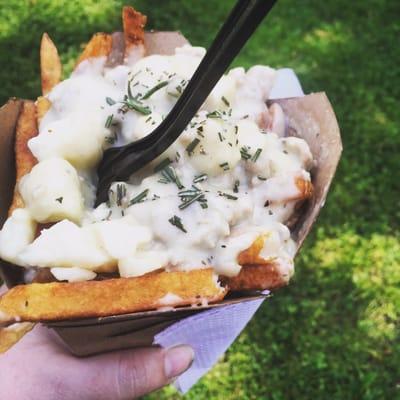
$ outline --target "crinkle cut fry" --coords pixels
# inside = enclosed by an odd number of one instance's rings
[[[144,29],[147,22],[147,17],[134,9],[133,7],[129,6],[123,7],[122,15],[124,36],[125,46],[125,60],[129,63],[144,56],[145,51],[144,42]]]
[[[61,320],[74,318],[97,317],[122,314],[153,309],[166,306],[180,306],[200,303],[204,299],[211,303],[222,300],[227,290],[218,284],[213,270],[209,268],[184,272],[157,272],[134,278],[119,278],[100,281],[92,281],[72,283],[57,282],[41,284],[20,285],[13,288],[0,298],[0,322],[24,321]],[[168,298],[171,294],[176,295]]]
[[[61,81],[62,71],[62,67],[60,59],[58,53],[57,49],[53,42],[50,38],[47,33],[44,33],[42,37],[40,49],[40,61],[41,77],[42,93],[44,97],[49,92]]]
[[[15,137],[15,152],[16,174],[16,181],[13,198],[9,211],[9,215],[11,215],[14,209],[24,207],[24,202],[18,190],[18,185],[22,177],[31,171],[33,167],[37,162],[36,158],[33,155],[28,147],[28,141],[33,137],[37,136],[38,133],[36,119],[36,108],[34,102],[25,100],[23,103],[17,123]]]

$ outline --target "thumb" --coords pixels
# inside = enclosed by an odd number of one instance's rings
[[[167,349],[157,348],[145,348],[120,351],[92,357],[88,359],[75,359],[80,365],[75,369],[74,386],[79,392],[82,399],[108,400],[113,399],[121,400],[135,398],[160,388],[188,369],[193,361],[194,355],[193,349],[185,344]]]

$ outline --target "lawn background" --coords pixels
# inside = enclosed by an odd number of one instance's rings
[[[396,0],[349,1],[345,0],[281,0],[236,60],[235,65],[268,64],[275,67],[291,66],[298,73],[306,92],[325,90],[334,106],[341,128],[345,151],[328,202],[297,260],[297,274],[290,287],[281,290],[265,303],[229,351],[214,369],[191,390],[187,399],[373,399],[400,399],[400,351],[399,338],[400,282],[399,200],[400,190],[400,103],[400,2]],[[149,16],[149,27],[161,30],[181,30],[193,44],[207,46],[233,3],[229,0],[110,1],[0,0],[0,104],[11,96],[35,98],[39,93],[38,49],[42,32],[47,31],[56,43],[69,72],[82,46],[94,32],[120,30],[120,12],[122,4],[132,4]],[[152,399],[180,398],[174,389],[168,388],[148,397]]]

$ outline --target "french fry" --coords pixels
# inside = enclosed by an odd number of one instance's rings
[[[312,197],[313,193],[313,187],[312,182],[299,177],[297,177],[295,182],[298,189],[299,189],[300,193],[299,197],[291,200],[304,200]]]
[[[43,97],[52,90],[52,88],[60,82],[62,74],[62,67],[60,59],[58,53],[57,49],[53,42],[50,38],[47,33],[44,33],[42,37],[40,49],[40,59],[41,79],[42,91]]]
[[[0,354],[4,353],[17,343],[24,335],[31,331],[35,324],[28,322],[22,323],[17,323],[10,326],[4,328],[0,328]]]
[[[132,63],[138,59],[144,56],[145,52],[144,41],[144,29],[147,21],[147,17],[134,9],[135,8],[128,6],[123,7],[122,15],[124,35],[125,47],[125,59],[128,63]]]
[[[107,57],[110,53],[112,48],[112,37],[110,34],[102,33],[95,33],[87,44],[84,50],[78,59],[76,63],[75,68],[83,61],[91,58],[95,58],[103,56]]]
[[[39,126],[43,118],[51,106],[51,102],[45,97],[41,96],[37,98],[36,105],[36,111],[37,125]]]
[[[30,101],[24,101],[22,107],[18,120],[16,130],[15,144],[16,166],[16,181],[12,203],[9,210],[9,215],[11,215],[14,209],[24,207],[24,202],[18,190],[18,185],[22,177],[31,171],[32,167],[38,162],[32,154],[28,147],[28,141],[30,139],[38,134],[36,119],[36,108],[34,102]]]
[[[38,283],[15,286],[0,298],[0,322],[55,320],[59,320],[71,318],[96,317],[121,314],[138,311],[150,310],[165,306],[177,306],[197,304],[200,299],[206,299],[209,303],[221,300],[226,295],[226,290],[217,283],[212,269],[200,269],[184,272],[157,272],[134,278],[119,278],[100,281],[92,281],[72,283],[55,282],[51,283]],[[174,295],[168,299],[168,294]]]
[[[290,276],[284,277],[277,263],[272,262],[267,263],[247,265],[243,266],[241,270],[237,276],[229,278],[225,277],[222,277],[222,282],[227,285],[228,289],[232,291],[259,290],[269,289],[270,290],[279,288],[287,285]]]

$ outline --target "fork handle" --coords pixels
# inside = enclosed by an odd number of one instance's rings
[[[225,71],[264,18],[272,8],[277,0],[238,0],[235,6],[199,65],[180,98],[162,123],[149,135],[124,147],[122,151],[102,166],[103,178],[100,183],[103,185],[114,178],[127,179],[131,174],[160,155],[179,137],[206,99]],[[130,151],[139,147],[143,149],[139,158],[137,152]]]

